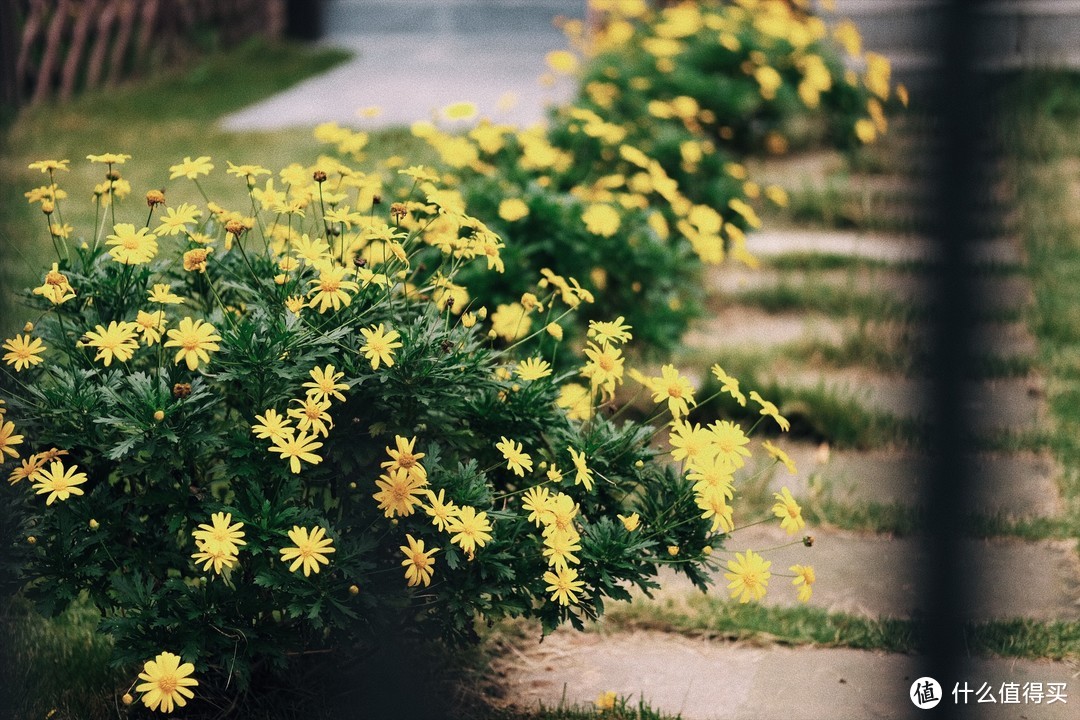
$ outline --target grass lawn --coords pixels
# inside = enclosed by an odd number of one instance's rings
[[[1044,446],[1055,454],[1063,470],[1059,482],[1065,521],[1080,546],[1080,361],[1080,245],[1080,219],[1075,200],[1080,189],[1080,73],[1036,73],[1013,81],[1007,96],[1012,110],[1006,117],[1002,130],[1006,146],[1013,149],[1009,161],[1009,179],[1017,194],[1021,237],[1028,255],[1028,270],[1035,288],[1035,303],[1029,323],[1038,340],[1039,361],[1047,378],[1047,396],[1052,422]]]

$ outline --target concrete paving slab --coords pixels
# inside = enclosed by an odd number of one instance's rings
[[[925,308],[934,301],[929,292],[929,280],[919,274],[871,266],[832,270],[790,270],[780,271],[768,268],[753,270],[740,265],[726,264],[710,268],[706,277],[707,288],[711,292],[729,296],[758,289],[772,289],[783,286],[796,288],[826,286],[860,294],[882,293],[900,303],[909,304],[915,308]],[[978,310],[983,313],[999,313],[1005,310],[1016,311],[1031,305],[1034,297],[1030,281],[1027,277],[1018,275],[984,277],[975,281],[973,295],[978,298]]]
[[[766,257],[806,253],[844,255],[853,257],[892,263],[917,262],[933,262],[936,252],[930,240],[916,236],[889,235],[854,231],[792,230],[776,230],[758,231],[748,238],[748,249],[757,256]],[[972,248],[972,261],[978,265],[1014,266],[1022,263],[1023,255],[1018,242],[1008,238],[979,240]]]
[[[781,548],[792,540],[777,522],[737,529],[725,546],[731,557],[750,548],[772,562],[772,571],[785,572],[793,564],[811,564],[818,576],[809,605],[833,612],[842,612],[871,617],[908,618],[927,609],[919,593],[918,575],[929,559],[920,538],[871,535],[808,527],[794,537],[810,534],[816,539],[811,549],[799,543]],[[1077,556],[1075,542],[1057,541],[1031,542],[1011,539],[965,540],[962,547],[966,567],[972,568],[972,606],[967,610],[973,620],[1026,617],[1042,620],[1074,620],[1080,613],[1080,560]],[[683,576],[665,571],[660,578],[662,590],[655,594],[658,602],[699,593]],[[798,605],[790,579],[775,577],[763,601],[765,605],[792,606]],[[712,593],[720,597],[728,596],[722,568],[716,572]],[[740,518],[736,507],[735,525],[757,518]]]
[[[645,632],[609,634],[559,631],[497,662],[497,671],[505,678],[506,694],[518,707],[530,709],[592,703],[601,693],[612,691],[636,703],[639,698],[668,713],[677,713],[685,720],[758,720],[762,718],[799,718],[803,720],[896,719],[920,716],[908,696],[913,682],[921,676],[919,657],[849,649],[765,647]],[[953,702],[952,689],[960,680],[977,689],[985,681],[998,693],[1002,683],[1064,683],[1076,693],[1075,670],[1067,663],[1026,660],[982,659],[974,661],[963,678],[941,679],[945,705]],[[1075,717],[1075,699],[1052,704],[978,705],[979,718],[1042,718],[1056,720]]]
[[[733,306],[694,323],[684,338],[684,343],[690,348],[723,350],[728,349],[764,349],[806,340],[818,340],[833,344],[840,344],[846,332],[856,330],[857,324],[853,321],[838,320],[821,315],[806,313],[773,314],[753,308]]]
[[[903,418],[926,419],[933,410],[932,389],[925,379],[874,374],[859,368],[823,371],[794,371],[777,374],[773,379],[789,386],[810,388],[821,387],[836,394],[853,398],[868,408]],[[971,383],[968,392],[967,411],[975,431],[982,434],[1005,430],[1017,432],[1035,430],[1046,414],[1041,383],[1038,378],[999,378]]]
[[[772,470],[765,470],[768,480],[763,487],[766,499],[786,485],[797,498],[824,499],[847,505],[873,503],[918,507],[930,473],[930,458],[915,450],[835,451],[808,443],[791,442],[781,439],[778,443],[795,462],[797,471],[793,476],[782,466],[761,461],[760,467],[772,466]],[[968,512],[1017,517],[1053,517],[1061,512],[1060,496],[1055,479],[1059,471],[1051,456],[1028,452],[1014,454],[995,452],[971,456],[971,475],[975,482]]]
[[[785,230],[762,230],[748,237],[748,248],[755,256],[768,257],[800,253],[833,254],[894,263],[932,260],[934,255],[932,246],[925,238],[887,235],[847,231]]]
[[[515,32],[486,37],[480,35],[435,37],[419,33],[334,37],[330,44],[357,52],[355,59],[222,119],[221,126],[228,131],[261,130],[314,125],[329,121],[364,129],[409,125],[418,120],[433,120],[438,110],[452,103],[463,101],[475,102],[480,117],[488,117],[496,122],[527,126],[544,120],[547,105],[565,103],[573,96],[574,84],[568,77],[548,88],[537,81],[545,70],[544,57],[547,52],[564,46],[556,35]],[[383,109],[378,117],[361,120],[356,113],[359,109],[373,106]],[[449,130],[469,127],[468,123],[443,124]],[[512,106],[503,106],[512,98]]]

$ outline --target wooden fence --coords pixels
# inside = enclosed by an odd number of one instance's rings
[[[111,86],[128,77],[186,59],[211,46],[226,47],[255,36],[276,37],[282,33],[285,19],[285,0],[0,0],[9,7],[0,20],[9,27],[9,40],[11,26],[22,28],[14,64],[5,68],[5,97],[33,104],[52,98],[65,100],[81,89]]]

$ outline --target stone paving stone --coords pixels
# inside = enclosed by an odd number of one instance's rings
[[[920,538],[860,534],[807,526],[795,538],[808,534],[815,537],[813,548],[805,548],[801,543],[780,548],[793,540],[776,522],[737,530],[725,546],[729,552],[762,551],[774,571],[785,572],[793,564],[811,564],[818,578],[809,605],[830,611],[877,617],[905,618],[926,609],[919,595],[918,570],[928,561]],[[973,620],[1026,617],[1042,620],[1074,620],[1080,613],[1080,563],[1073,543],[1065,541],[1026,541],[1010,539],[969,539],[962,544],[967,566],[974,569],[972,604],[968,611]],[[655,595],[659,601],[700,592],[680,575],[665,571],[660,578],[662,590]],[[794,606],[798,604],[789,579],[776,577],[763,601],[767,605]],[[726,597],[726,581],[718,570],[711,593]],[[741,522],[736,505],[736,524]]]
[[[684,343],[690,348],[723,350],[736,349],[766,349],[795,342],[814,339],[836,344],[842,342],[845,332],[854,331],[858,324],[853,321],[838,320],[822,315],[804,313],[770,313],[753,308],[732,306],[694,323],[684,338]]]
[[[480,115],[496,122],[525,126],[543,121],[548,104],[562,104],[573,98],[573,82],[565,78],[549,88],[540,85],[537,78],[545,72],[544,57],[547,52],[564,46],[556,35],[515,32],[487,37],[476,35],[436,38],[420,33],[333,37],[332,45],[357,51],[355,59],[247,108],[225,116],[220,123],[226,131],[259,130],[316,125],[327,120],[365,129],[408,125],[416,121],[432,119],[437,110],[457,101],[475,102]],[[382,107],[382,114],[375,118],[360,120],[355,111],[368,106]],[[450,130],[470,127],[469,123],[441,123]],[[514,96],[513,107],[502,109],[501,100]]]
[[[827,498],[843,504],[875,503],[917,506],[930,471],[928,458],[916,450],[835,451],[808,443],[789,442],[782,439],[777,442],[797,465],[797,474],[791,475],[781,466],[761,461],[759,467],[772,464],[764,489],[767,498],[786,485],[797,498]],[[1013,454],[994,452],[971,456],[971,474],[975,484],[968,511],[1017,517],[1053,517],[1061,512],[1061,501],[1055,478],[1059,471],[1051,457],[1029,452]]]
[[[933,244],[925,238],[850,231],[805,230],[775,229],[755,232],[748,239],[748,248],[753,254],[763,257],[770,257],[800,253],[834,254],[893,263],[934,261],[936,255]],[[984,265],[1014,266],[1022,263],[1023,255],[1017,242],[1009,238],[977,241],[972,248],[973,263]]]
[[[932,398],[928,395],[931,389],[924,379],[878,375],[857,368],[821,372],[799,371],[782,373],[774,378],[783,384],[795,387],[822,387],[839,395],[853,398],[868,408],[903,418],[926,418],[932,410]],[[969,389],[970,396],[966,409],[975,431],[983,434],[1002,430],[1017,431],[1035,430],[1045,413],[1040,380],[1033,378],[999,378],[972,383]]]
[[[725,264],[709,269],[706,280],[709,290],[724,295],[733,295],[750,290],[769,289],[782,285],[799,288],[807,284],[828,286],[862,294],[884,293],[899,303],[909,303],[916,308],[924,308],[933,301],[928,291],[928,282],[917,274],[870,266],[847,269],[802,271],[798,270],[779,271],[767,268],[751,269],[741,265]],[[974,295],[979,298],[980,310],[986,312],[1016,311],[1033,304],[1033,293],[1029,278],[1019,275],[981,277],[975,280]]]
[[[768,350],[799,342],[814,341],[837,345],[863,332],[890,347],[904,347],[909,354],[924,357],[931,353],[930,332],[921,322],[906,322],[898,320],[870,321],[864,324],[856,317],[837,317],[816,313],[792,311],[772,313],[752,306],[730,305],[693,323],[683,339],[685,346],[697,350]],[[1032,358],[1038,351],[1037,341],[1023,322],[986,322],[972,327],[971,347],[979,356],[1003,358]]]
[[[766,257],[798,253],[835,254],[894,263],[932,260],[934,255],[931,244],[923,238],[864,233],[847,231],[808,230],[765,230],[753,233],[748,239],[748,249],[755,255]]]
[[[757,720],[761,718],[799,718],[803,720],[852,720],[910,718],[919,712],[907,697],[913,682],[922,675],[918,656],[849,649],[769,646],[765,647],[648,632],[608,634],[559,630],[541,642],[502,658],[496,667],[515,706],[530,709],[578,704],[591,705],[600,694],[611,690],[635,703],[641,698],[655,708],[691,720]],[[1066,683],[1066,703],[1045,704],[978,705],[979,716],[991,719],[1041,718],[1051,720],[1075,718],[1075,705],[1080,699],[1073,667],[1067,663],[993,658],[974,660],[962,678],[940,679],[944,696],[941,708],[953,704],[952,689],[958,680],[977,690],[985,681],[998,695],[1002,683]],[[976,697],[969,696],[973,709]]]

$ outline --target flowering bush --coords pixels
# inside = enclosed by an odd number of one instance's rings
[[[639,0],[589,0],[601,20],[598,30],[584,40],[579,25],[571,24],[572,39],[591,57],[583,71],[581,92],[577,104],[628,130],[628,141],[653,155],[681,182],[714,146],[739,156],[761,151],[782,155],[792,141],[824,140],[844,149],[873,141],[887,130],[886,103],[907,103],[907,90],[897,85],[895,101],[890,83],[890,63],[885,57],[863,50],[859,31],[851,21],[838,22],[830,32],[822,18],[810,11],[808,1],[748,0],[681,2],[655,11]],[[864,68],[861,75],[847,64]]]
[[[103,613],[102,628],[116,639],[116,663],[141,671],[131,687],[150,709],[170,712],[192,700],[245,691],[257,670],[283,671],[296,653],[364,640],[388,628],[406,628],[423,637],[470,638],[476,618],[538,617],[546,630],[600,616],[608,599],[628,599],[631,586],[649,590],[660,565],[670,565],[704,588],[733,522],[734,479],[750,455],[748,435],[735,423],[693,423],[694,389],[671,365],[652,378],[628,369],[623,352],[633,329],[621,320],[590,322],[581,366],[556,371],[547,360],[562,338],[557,321],[594,299],[589,291],[549,270],[528,298],[487,311],[471,305],[458,274],[501,271],[513,235],[504,241],[422,166],[397,174],[412,189],[400,203],[381,203],[377,181],[326,158],[314,167],[291,166],[261,183],[269,169],[229,163],[228,172],[248,187],[251,205],[242,213],[207,200],[167,204],[165,191],[146,192],[147,209],[119,208],[115,191],[127,155],[89,156],[106,167],[106,181],[96,194],[100,229],[83,237],[62,228],[62,195],[56,181],[68,161],[35,162],[51,181],[33,200],[49,219],[58,259],[27,297],[33,320],[4,344],[0,452],[10,484],[3,499],[21,520],[6,556],[20,572],[24,593],[50,614],[84,595]],[[658,403],[656,419],[671,418],[668,448],[653,447],[656,428],[610,415],[612,397],[629,375]],[[770,563],[749,551],[727,563],[730,592],[744,602],[766,593]],[[211,158],[199,156],[170,168],[181,196],[214,169]],[[792,535],[804,526],[797,503],[778,493],[774,513]],[[737,381],[715,367],[723,392],[746,403]],[[763,418],[786,424],[773,405],[751,392]],[[808,598],[813,575],[796,566],[799,597]],[[790,465],[780,448],[765,444],[765,453]]]
[[[544,288],[552,271],[587,291],[594,300],[564,326],[578,337],[584,336],[589,322],[619,316],[630,322],[643,350],[667,350],[677,345],[690,318],[698,314],[703,290],[700,281],[701,263],[717,264],[729,257],[751,264],[756,261],[746,250],[745,228],[761,224],[740,183],[726,184],[723,205],[732,211],[725,217],[709,206],[691,202],[657,162],[621,139],[626,133],[583,110],[574,127],[575,136],[560,146],[540,128],[521,129],[484,121],[465,134],[448,133],[429,121],[414,124],[413,133],[430,143],[442,163],[439,177],[465,201],[483,211],[494,229],[517,240],[499,256],[509,271],[497,276],[465,268],[456,279],[477,301],[491,306],[517,302],[539,275]],[[339,152],[351,151],[365,134],[329,123],[316,129],[316,138],[334,144]]]
[[[414,123],[412,132],[428,142],[441,160],[441,178],[486,215],[500,234],[512,233],[519,243],[502,257],[512,270],[499,277],[464,270],[458,281],[484,304],[514,303],[544,268],[572,278],[596,296],[596,303],[576,316],[583,331],[588,321],[622,316],[631,322],[643,349],[672,350],[701,305],[701,266],[730,259],[756,265],[747,247],[747,233],[762,226],[759,212],[764,204],[786,205],[784,189],[756,184],[741,161],[749,151],[786,152],[793,127],[817,124],[835,145],[846,148],[856,141],[870,142],[887,128],[884,103],[891,97],[888,61],[861,50],[858,32],[850,22],[838,25],[832,38],[867,66],[862,78],[845,66],[821,19],[780,0],[680,3],[653,12],[642,0],[592,0],[601,23],[586,40],[580,21],[567,22],[567,33],[589,59],[582,70],[577,56],[565,50],[548,54],[548,65],[557,73],[581,76],[581,93],[572,105],[552,110],[550,127],[517,128],[484,120],[466,132],[449,132],[429,121]],[[328,123],[316,129],[316,137],[357,160],[369,136]],[[475,117],[475,107],[464,101],[445,108],[438,119],[457,129]]]

